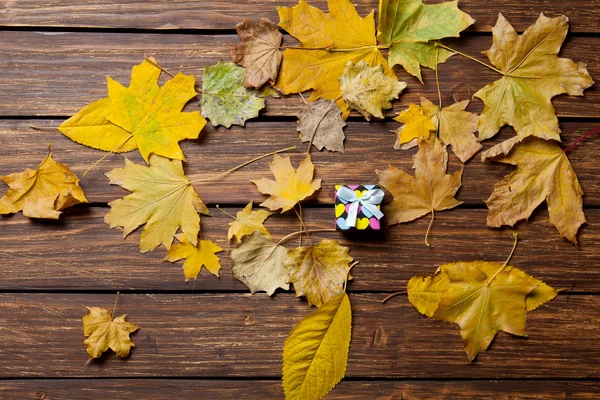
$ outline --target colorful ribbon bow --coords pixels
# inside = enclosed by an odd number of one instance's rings
[[[363,208],[363,212],[367,217],[374,216],[378,219],[382,218],[383,214],[377,206],[383,200],[384,192],[380,189],[373,189],[367,191],[359,198],[354,190],[351,189],[346,186],[341,186],[337,192],[337,197],[346,203],[350,203],[350,207],[348,211],[348,215],[346,221],[346,225],[350,227],[355,227],[359,204]]]

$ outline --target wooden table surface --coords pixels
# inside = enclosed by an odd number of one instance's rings
[[[220,280],[203,271],[197,281],[184,282],[181,266],[162,262],[165,249],[139,254],[139,231],[123,241],[119,230],[111,230],[103,221],[108,201],[126,194],[120,187],[109,185],[104,173],[123,164],[123,156],[110,156],[81,181],[90,203],[67,210],[59,221],[33,221],[19,214],[0,218],[0,399],[171,399],[181,397],[203,399],[283,399],[280,383],[282,342],[295,324],[312,310],[291,293],[253,294],[231,276],[232,261],[221,252],[222,271]],[[600,138],[597,134],[568,153],[585,193],[584,202],[588,224],[581,229],[577,248],[561,237],[549,222],[545,204],[517,228],[521,238],[511,264],[563,290],[555,300],[528,315],[528,339],[499,334],[487,352],[480,354],[476,362],[468,363],[457,326],[423,318],[402,295],[382,305],[385,295],[404,288],[411,275],[433,272],[440,263],[464,260],[504,261],[512,245],[511,229],[487,229],[485,199],[512,167],[473,159],[465,167],[462,188],[457,196],[465,205],[438,215],[430,237],[432,248],[425,248],[423,238],[429,219],[388,228],[381,239],[353,240],[331,232],[317,236],[338,239],[360,263],[348,288],[354,311],[353,332],[346,378],[327,399],[565,399],[600,399],[600,189],[599,170]],[[228,48],[239,41],[233,27],[243,19],[265,17],[278,22],[275,6],[295,4],[295,0],[264,0],[232,2],[228,0],[6,0],[0,3],[0,176],[38,165],[51,142],[55,158],[80,175],[103,153],[76,144],[56,131],[34,131],[29,126],[55,127],[86,104],[106,95],[106,74],[127,85],[131,68],[146,56],[154,56],[165,69],[202,76],[204,67],[229,58]],[[600,81],[600,1],[463,0],[460,6],[478,22],[450,45],[484,59],[480,52],[491,45],[491,28],[500,10],[520,32],[535,21],[542,10],[551,16],[566,13],[572,26],[561,55],[586,63],[593,78]],[[313,151],[313,161],[324,186],[314,201],[306,206],[305,219],[310,229],[332,227],[332,187],[338,183],[368,183],[376,180],[375,170],[391,164],[409,171],[414,153],[393,150],[395,121],[368,122],[351,115],[346,130],[346,154]],[[208,124],[199,140],[183,142],[190,179],[198,179],[226,170],[256,155],[299,144],[295,116],[302,105],[298,95],[283,99],[268,99],[265,113],[242,128],[216,129]],[[122,292],[117,310],[142,328],[132,337],[136,345],[127,361],[110,354],[88,365],[81,319],[87,306],[112,307],[116,291]],[[266,161],[258,162],[221,180],[195,186],[215,216],[203,219],[203,235],[227,249],[226,230],[229,219],[214,208],[217,203],[233,214],[250,201],[264,198],[248,180],[270,175]],[[565,146],[600,123],[600,85],[595,85],[580,98],[561,96],[554,99]],[[439,68],[444,102],[464,99],[495,78],[495,74],[457,55]],[[390,116],[421,95],[436,99],[433,71],[424,70],[425,87],[397,68],[398,77],[410,84]],[[289,214],[268,219],[267,226],[276,238],[297,229],[297,221]],[[377,6],[377,0],[359,0],[356,5],[362,16]],[[485,149],[514,134],[506,127],[497,139],[484,143]],[[143,160],[136,152],[126,155],[137,163]],[[450,170],[460,167],[457,159],[450,157]],[[185,109],[199,110],[196,98]],[[326,9],[325,0],[310,3]],[[478,99],[469,108],[482,110]],[[291,157],[296,164],[302,157],[299,152]]]

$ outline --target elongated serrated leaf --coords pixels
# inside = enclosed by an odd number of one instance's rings
[[[350,300],[345,292],[336,296],[302,320],[290,333],[285,341],[283,353],[283,384],[286,400],[312,400],[321,399],[330,392],[345,375],[351,336],[351,324],[352,320]]]

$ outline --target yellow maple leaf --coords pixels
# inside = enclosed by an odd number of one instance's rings
[[[299,48],[287,48],[284,52],[276,87],[285,94],[302,92],[313,88],[310,101],[322,98],[335,101],[346,117],[350,112],[341,96],[339,78],[349,60],[355,63],[363,61],[372,67],[381,65],[385,74],[395,79],[396,77],[377,46],[373,12],[363,19],[359,16],[350,0],[328,0],[330,13],[326,13],[315,7],[311,6],[305,0],[301,0],[295,7],[277,7],[280,19],[279,25],[302,43]]]
[[[79,179],[66,165],[56,162],[49,151],[48,155],[35,170],[27,168],[23,171],[0,177],[10,188],[0,200],[0,214],[7,214],[22,211],[24,216],[35,218],[43,218],[58,219],[62,210],[79,203],[85,203],[87,200],[82,189],[79,185]]]
[[[433,318],[459,324],[469,360],[473,360],[479,352],[486,350],[499,330],[518,336],[525,336],[526,314],[557,295],[557,291],[543,282],[530,276],[518,269],[505,264],[481,261],[473,262],[458,262],[442,265],[431,279],[423,281],[420,276],[416,282],[412,278],[408,285],[409,301],[422,313]],[[410,293],[416,289],[416,293]]]
[[[521,35],[517,33],[501,13],[493,30],[493,46],[485,52],[491,62],[503,76],[498,80],[484,87],[474,94],[485,103],[479,122],[479,138],[483,140],[493,137],[503,125],[508,124],[514,127],[518,138],[511,140],[512,145],[528,136],[535,136],[545,139],[552,139],[560,141],[560,128],[550,99],[558,94],[583,95],[583,91],[594,83],[583,63],[576,63],[569,59],[557,57],[568,30],[568,18],[564,16],[549,18],[541,14],[537,21]]]
[[[305,296],[309,304],[319,307],[335,296],[344,291],[344,284],[348,276],[350,262],[352,258],[349,254],[349,248],[340,246],[337,241],[324,239],[317,246],[301,247],[289,250],[284,264],[288,271],[288,281],[293,284],[298,297]]]
[[[125,152],[137,148],[147,162],[151,153],[174,159],[185,160],[178,143],[181,139],[196,139],[206,122],[199,112],[181,112],[184,105],[192,98],[196,96],[194,76],[188,76],[180,73],[165,83],[162,87],[157,86],[161,71],[153,59],[148,59],[133,67],[130,85],[127,89],[117,82],[108,77],[108,98],[99,100],[85,107],[75,115],[63,123],[59,128],[66,136],[79,143],[105,151],[116,152]]]
[[[242,238],[247,235],[251,235],[256,230],[269,237],[271,236],[262,223],[273,213],[265,210],[252,210],[253,202],[251,201],[243,210],[238,212],[234,222],[229,223],[228,240],[231,240],[234,236],[239,244]]]
[[[415,146],[419,143],[423,141],[429,140],[436,130],[436,127],[431,120],[430,116],[424,114],[423,109],[419,106],[409,102],[409,108],[401,112],[394,120],[403,124],[403,126],[394,131],[397,135],[397,140],[394,146],[395,149],[408,149]]]
[[[187,240],[195,245],[200,227],[200,219],[198,212],[209,215],[208,209],[194,190],[190,182],[184,174],[181,161],[169,159],[155,155],[150,155],[149,166],[135,164],[127,159],[125,167],[113,169],[106,174],[112,184],[119,185],[133,193],[109,203],[111,209],[105,217],[105,221],[112,228],[119,226],[124,228],[124,237],[141,225],[146,224],[140,238],[140,246],[141,252],[151,251],[162,243],[169,250],[175,234],[180,227]]]
[[[297,324],[285,340],[283,352],[283,374],[282,378],[284,391],[287,400],[309,400],[320,399],[327,395],[340,381],[345,374],[351,337],[352,313],[348,295],[344,292],[332,298],[320,308],[314,311]]]
[[[421,108],[425,116],[429,117],[434,125],[439,131],[439,138],[446,144],[451,145],[453,151],[460,160],[464,163],[479,151],[482,147],[478,140],[474,135],[477,130],[478,121],[479,119],[477,114],[465,110],[471,100],[466,100],[441,108],[434,104],[426,98],[421,97]]]
[[[528,218],[535,209],[545,200],[548,205],[550,222],[555,225],[561,235],[577,245],[577,233],[580,227],[586,220],[583,210],[583,192],[576,175],[567,157],[558,144],[554,142],[531,137],[514,147],[508,156],[501,155],[490,159],[502,163],[516,165],[517,169],[500,182],[495,185],[493,192],[486,202],[488,209],[487,224],[492,227],[499,227],[505,225],[513,226],[517,222]]]
[[[107,309],[96,307],[85,307],[90,311],[83,318],[84,335],[88,337],[83,341],[90,359],[98,358],[106,351],[110,348],[120,357],[124,358],[128,357],[131,347],[136,347],[128,335],[138,330],[138,326],[125,320],[126,315],[113,318],[112,314]]]
[[[380,185],[387,189],[393,196],[393,201],[384,207],[384,211],[387,221],[390,225],[412,221],[432,212],[432,218],[425,239],[427,245],[427,236],[436,211],[448,210],[463,203],[453,198],[461,185],[462,169],[451,174],[446,174],[448,154],[446,148],[436,139],[433,143],[425,142],[420,144],[419,149],[414,158],[414,165],[415,175],[412,176],[403,171],[391,166],[387,170],[377,171]]]
[[[202,266],[206,267],[210,273],[218,277],[221,266],[216,253],[223,251],[219,246],[209,240],[201,240],[195,245],[189,242],[185,235],[178,234],[176,237],[180,242],[172,246],[167,252],[164,261],[175,262],[185,258],[183,266],[184,274],[186,282],[190,279],[196,279],[201,270]]]
[[[282,213],[291,209],[300,201],[310,196],[321,187],[321,179],[313,179],[314,169],[310,156],[307,156],[300,164],[297,170],[294,170],[289,156],[280,156],[276,153],[272,162],[268,164],[276,180],[275,181],[264,178],[252,181],[261,193],[271,195],[268,199],[261,203],[260,205],[274,211],[281,208]]]

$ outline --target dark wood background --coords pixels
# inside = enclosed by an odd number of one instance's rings
[[[220,254],[223,267],[220,280],[203,271],[198,280],[185,284],[180,266],[162,262],[164,248],[149,254],[138,253],[139,231],[123,241],[119,232],[102,223],[108,202],[127,193],[109,183],[103,173],[124,163],[121,155],[108,157],[81,182],[91,203],[68,210],[59,221],[35,221],[17,215],[0,218],[0,398],[50,399],[165,399],[181,397],[209,399],[281,399],[281,351],[284,339],[294,325],[311,311],[306,302],[288,293],[250,295],[244,286],[231,278],[232,263],[226,252]],[[511,229],[487,229],[485,201],[495,184],[513,168],[473,159],[466,166],[459,196],[465,205],[439,214],[431,234],[431,249],[422,243],[429,219],[389,228],[380,239],[352,240],[331,232],[315,236],[333,238],[352,248],[351,255],[360,262],[348,287],[354,312],[353,335],[346,379],[329,395],[329,399],[573,399],[600,398],[600,190],[598,162],[600,136],[594,136],[568,154],[585,192],[585,209],[589,224],[581,229],[578,248],[561,238],[549,222],[545,204],[518,228],[521,240],[511,264],[564,291],[551,303],[528,315],[528,339],[499,334],[489,350],[468,364],[457,326],[425,319],[401,296],[381,305],[385,295],[403,288],[414,273],[432,273],[440,263],[463,260],[503,261],[512,246]],[[56,159],[80,174],[104,153],[75,144],[56,131],[34,131],[28,126],[55,127],[86,104],[106,95],[106,74],[127,85],[132,66],[153,55],[165,69],[202,76],[204,66],[228,59],[228,48],[239,41],[233,26],[244,19],[265,16],[278,22],[275,6],[295,4],[295,0],[272,1],[182,0],[6,0],[0,3],[0,176],[39,164],[51,142]],[[598,26],[600,1],[463,0],[460,6],[478,22],[450,45],[477,56],[491,45],[490,30],[500,10],[520,32],[535,21],[540,11],[552,16],[564,13],[571,19],[571,32],[561,54],[586,63],[593,78],[600,79],[600,30]],[[332,227],[332,188],[337,183],[374,183],[376,170],[391,164],[409,171],[414,151],[393,151],[395,121],[367,122],[352,115],[346,129],[346,154],[312,152],[323,188],[305,212],[309,229]],[[283,99],[270,99],[262,117],[230,130],[207,126],[199,140],[182,143],[189,162],[185,171],[194,179],[213,175],[257,155],[299,143],[295,116],[302,104],[298,95]],[[87,366],[81,318],[87,305],[111,308],[116,291],[121,291],[118,310],[142,328],[132,337],[137,346],[125,362],[111,353]],[[226,234],[228,219],[211,206],[221,204],[233,214],[249,201],[264,199],[248,179],[269,175],[266,161],[252,164],[220,181],[194,185],[215,215],[202,221],[204,235],[227,249]],[[600,122],[600,88],[594,85],[583,98],[561,96],[553,100],[561,122],[565,147]],[[468,60],[455,56],[439,70],[445,104],[468,97],[497,76]],[[390,116],[421,95],[436,99],[433,71],[424,70],[425,87],[397,68],[398,76],[410,84]],[[298,228],[294,217],[276,215],[267,221],[267,228],[278,238]],[[356,5],[362,16],[377,6],[377,0],[360,0]],[[505,128],[499,138],[485,143],[486,148],[514,134]],[[136,152],[126,155],[137,163],[143,160]],[[469,109],[480,111],[482,104],[476,99]],[[197,98],[185,108],[197,111]],[[450,170],[460,167],[451,156]],[[310,2],[325,9],[325,0]]]

